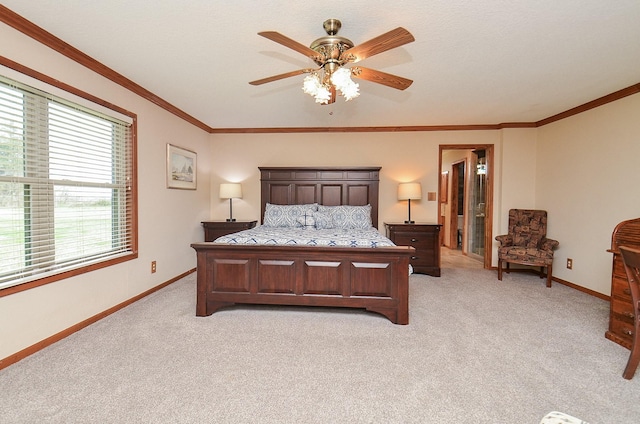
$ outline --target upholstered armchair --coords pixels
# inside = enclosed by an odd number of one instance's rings
[[[503,263],[506,263],[506,269],[509,273],[509,264],[513,263],[523,265],[540,267],[540,278],[544,277],[544,267],[547,271],[547,287],[551,287],[554,249],[559,245],[558,241],[546,237],[547,223],[547,212],[543,210],[517,209],[510,209],[509,216],[508,234],[495,236],[495,239],[501,243],[498,249],[498,279],[502,280]]]

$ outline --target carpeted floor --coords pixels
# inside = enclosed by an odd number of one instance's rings
[[[441,279],[417,274],[410,277],[410,325],[398,327],[377,314],[362,311],[283,307],[234,307],[203,318],[195,316],[195,275],[191,275],[0,372],[0,423],[529,423],[536,424],[548,411],[559,410],[594,424],[640,422],[640,375],[628,382],[621,375],[630,352],[603,337],[608,323],[609,303],[556,283],[549,290],[537,276],[511,273],[498,283],[495,272],[475,269],[444,269]]]

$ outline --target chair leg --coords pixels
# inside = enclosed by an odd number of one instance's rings
[[[634,375],[638,365],[640,361],[640,349],[637,348],[632,351],[625,369],[623,373],[623,378],[628,379],[632,379]]]
[[[547,287],[551,287],[552,285],[552,266],[551,264],[547,266],[547,280],[546,285]]]
[[[499,259],[498,262],[498,280],[501,281],[502,281],[502,259]]]
[[[636,346],[637,344],[635,342],[632,350],[627,364],[623,373],[623,378],[628,379],[632,379],[634,375],[638,365],[640,361],[640,347]]]
[[[640,336],[638,333],[640,330],[640,323],[639,319],[640,309],[640,303],[635,305],[635,331],[633,337],[632,347],[628,362],[623,373],[623,378],[627,379],[631,379],[634,375],[640,361]]]

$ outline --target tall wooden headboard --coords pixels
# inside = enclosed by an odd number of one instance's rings
[[[381,167],[259,167],[261,174],[261,223],[264,218],[266,203],[285,205],[316,203],[327,206],[346,205],[360,206],[370,204],[372,209],[371,215],[373,227],[378,227],[379,175]]]

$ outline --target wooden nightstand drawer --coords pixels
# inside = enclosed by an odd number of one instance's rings
[[[428,256],[421,256],[415,255],[410,258],[410,264],[414,267],[414,271],[417,267],[419,269],[425,267],[430,267],[432,264],[432,258]]]
[[[411,246],[417,249],[422,248],[426,248],[433,244],[431,238],[422,233],[407,233],[403,232],[401,233],[396,233],[394,243],[398,245],[402,245]]]
[[[415,273],[422,273],[440,277],[440,259],[439,236],[440,224],[426,224],[418,223],[414,224],[390,223],[385,223],[387,237],[398,246],[412,246],[416,250],[410,261]]]

